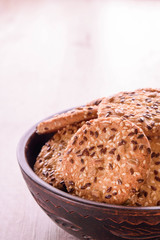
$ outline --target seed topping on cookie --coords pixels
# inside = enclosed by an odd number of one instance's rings
[[[144,182],[146,178],[151,156],[147,149],[151,147],[147,138],[142,130],[134,124],[125,119],[119,118],[98,118],[100,119],[95,119],[82,126],[75,134],[70,141],[64,153],[62,170],[64,175],[64,180],[69,192],[72,187],[72,193],[84,198],[97,201],[117,204],[121,204],[133,195],[133,187],[137,191]],[[73,144],[75,136],[77,140],[71,153],[66,154]],[[84,131],[86,131],[85,137],[86,135],[87,140],[81,144],[84,135]],[[133,150],[133,141],[137,143],[137,148]],[[75,183],[74,187],[69,184],[70,180]],[[128,136],[131,131],[131,128],[135,135]],[[143,150],[138,148],[143,145]],[[114,138],[110,139],[113,134],[114,131]],[[71,159],[75,159],[73,163],[71,163]],[[139,138],[140,135],[144,136]]]
[[[97,118],[97,106],[87,106],[83,107],[80,107],[73,110],[69,111],[68,112],[53,116],[53,118],[49,119],[38,124],[37,128],[37,132],[38,134],[42,134],[54,132],[62,128],[67,126],[78,122],[92,119]]]
[[[50,184],[51,185],[60,189],[64,189],[64,181],[63,176],[61,171],[61,167],[63,156],[64,150],[66,149],[68,142],[74,134],[85,122],[81,122],[73,125],[69,125],[62,129],[57,132],[42,148],[36,160],[36,162],[34,166],[34,170],[37,175],[43,180]],[[74,164],[74,159],[71,158],[70,161],[71,164]],[[67,154],[71,153],[72,148],[67,151]]]

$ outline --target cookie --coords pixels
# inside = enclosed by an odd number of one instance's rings
[[[141,185],[140,191],[138,191],[136,195],[132,198],[132,200],[128,202],[129,205],[136,206],[160,206],[160,136],[156,136],[151,139],[150,142],[152,152],[151,155],[151,161],[149,174],[145,184],[142,187]]]
[[[140,128],[126,119],[118,118],[98,118],[100,119],[95,119],[88,122],[81,127],[70,140],[66,149],[65,149],[62,163],[63,167],[62,168],[64,179],[68,192],[72,193],[86,199],[115,204],[122,204],[136,192],[145,181],[150,163],[150,155],[151,151],[149,142],[144,133]]]
[[[91,120],[89,119],[97,118],[97,106],[89,106],[87,107],[80,107],[67,112],[62,114],[56,115],[52,118],[40,123],[37,127],[37,133],[39,134],[50,133],[58,130],[68,125],[78,122],[86,120]]]
[[[160,94],[156,92],[154,92],[141,90],[137,90],[136,94],[139,94],[134,96],[134,102],[130,102],[131,98],[129,93],[125,93],[121,95],[123,96],[126,95],[125,99],[125,102],[121,103],[121,101],[119,101],[119,97],[116,96],[113,102],[110,103],[108,99],[107,98],[103,99],[98,108],[98,117],[108,117],[112,116],[117,117],[122,117],[122,116],[126,118],[137,125],[142,128],[145,133],[148,137],[153,136],[158,133],[160,134],[160,99],[159,95],[157,95],[151,98],[146,98],[146,94],[150,93],[149,94],[150,97],[152,93],[153,94]],[[151,99],[149,100],[146,103],[146,99]],[[130,100],[127,102],[128,98]]]
[[[73,125],[69,125],[66,127],[60,130],[42,147],[41,151],[38,156],[35,163],[34,168],[35,173],[43,180],[51,185],[60,189],[64,189],[64,185],[63,176],[61,172],[61,163],[63,158],[63,154],[68,142],[74,134],[85,122],[81,122]]]

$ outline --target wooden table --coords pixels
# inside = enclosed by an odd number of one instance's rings
[[[0,107],[1,111],[0,124],[1,128],[0,137],[0,154],[1,158],[0,173],[0,240],[71,240],[75,239],[55,225],[43,212],[36,203],[29,192],[21,175],[16,158],[16,146],[22,134],[32,125],[43,118],[61,110],[86,103],[92,99],[125,90],[131,90],[142,87],[160,87],[160,1],[116,1],[94,0],[63,0],[51,1],[47,0],[11,1],[0,0]]]

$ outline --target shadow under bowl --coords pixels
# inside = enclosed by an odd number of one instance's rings
[[[80,239],[105,240],[128,239],[153,239],[160,240],[160,207],[156,206],[150,207],[130,207],[107,204],[91,201],[74,196],[53,187],[42,180],[34,173],[33,168],[37,156],[41,148],[44,144],[54,134],[38,135],[36,132],[36,124],[21,138],[17,150],[17,157],[24,178],[31,193],[38,204],[53,221],[66,231]]]

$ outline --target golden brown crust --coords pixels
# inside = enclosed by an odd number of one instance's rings
[[[119,118],[100,118],[89,121],[78,130],[69,142],[67,147],[64,153],[64,157],[62,162],[63,166],[62,170],[64,175],[64,180],[68,190],[81,197],[97,201],[116,204],[121,204],[133,195],[135,191],[137,191],[143,183],[145,181],[150,162],[150,145],[143,131],[138,127],[136,125],[125,119]]]
[[[89,120],[95,118],[97,118],[97,106],[90,106],[86,107],[80,107],[72,110],[68,112],[57,115],[52,118],[40,123],[39,124],[37,127],[37,132],[38,134],[42,134],[54,132],[68,125],[73,124],[80,121]]]

